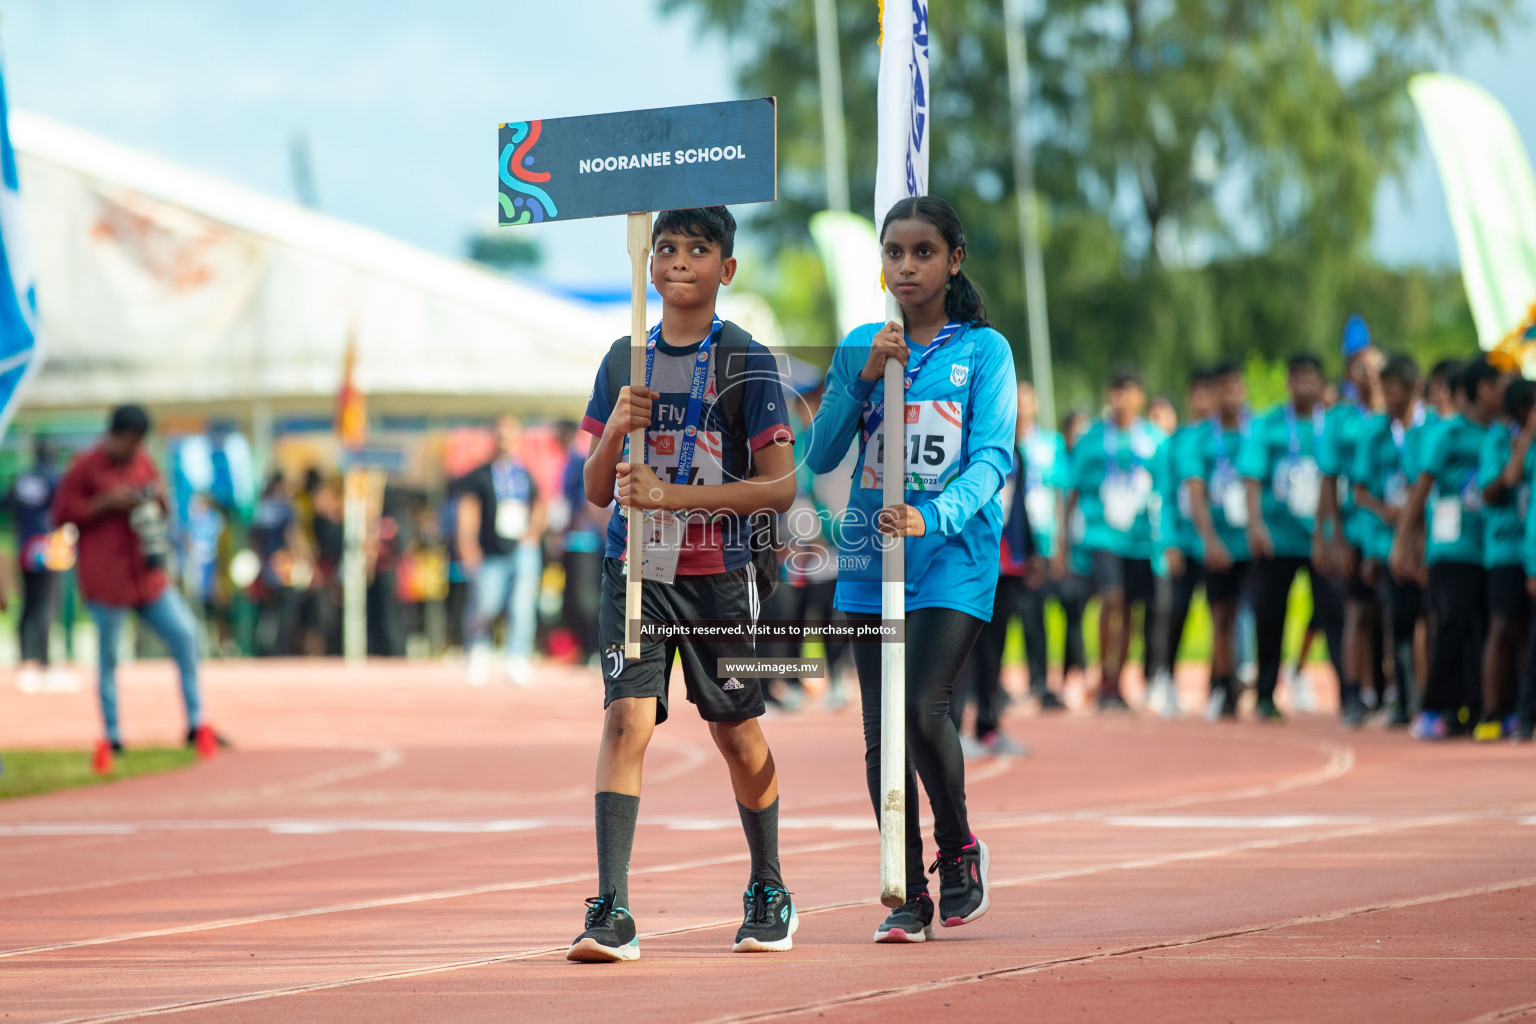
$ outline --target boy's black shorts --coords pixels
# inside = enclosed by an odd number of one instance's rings
[[[1518,618],[1522,615],[1527,606],[1526,574],[1520,566],[1501,566],[1488,569],[1487,574],[1487,600],[1490,613],[1503,614]]]
[[[1204,568],[1207,601],[1214,603],[1220,603],[1239,599],[1250,567],[1250,562],[1246,560],[1232,562],[1228,569],[1220,571]]]
[[[1122,590],[1127,604],[1144,603],[1150,604],[1154,599],[1156,591],[1156,579],[1149,559],[1127,558],[1106,550],[1096,549],[1091,552],[1091,574],[1096,592],[1101,593],[1110,590]]]
[[[760,679],[720,679],[716,677],[717,658],[753,658],[756,645],[750,640],[722,639],[643,642],[640,661],[624,659],[626,578],[622,559],[604,558],[599,633],[606,706],[621,697],[657,697],[657,724],[668,718],[668,683],[675,656],[681,653],[686,694],[706,722],[738,722],[762,716],[765,710]],[[757,617],[756,587],[749,565],[726,573],[698,576],[679,575],[671,585],[647,581],[642,590],[642,616],[648,622],[695,622],[704,620],[754,622]]]

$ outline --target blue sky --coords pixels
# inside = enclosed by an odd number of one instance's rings
[[[650,0],[367,0],[122,0],[0,0],[0,42],[11,103],[274,195],[292,197],[288,139],[297,131],[309,136],[322,209],[436,250],[458,255],[469,232],[495,223],[495,126],[501,121],[734,98],[730,48],[713,39],[699,46],[690,19],[661,17]],[[1434,167],[1423,146],[1403,188],[1388,185],[1379,196],[1375,248],[1390,262],[1453,264],[1456,251]],[[1527,21],[1497,47],[1479,46],[1447,66],[1485,85],[1508,106],[1531,151],[1536,146],[1536,0],[1525,0]],[[547,275],[569,283],[620,283],[628,280],[622,223],[616,220],[534,227],[548,255]]]

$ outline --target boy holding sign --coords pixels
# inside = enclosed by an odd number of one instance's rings
[[[645,517],[644,623],[736,622],[748,627],[756,620],[759,596],[747,516],[762,511],[785,512],[795,497],[793,441],[776,364],[768,351],[714,314],[717,291],[733,279],[735,220],[724,206],[663,212],[653,226],[650,262],[651,282],[662,298],[664,316],[647,337],[645,386],[630,385],[627,338],[600,365],[582,427],[596,438],[583,470],[587,499],[602,507],[617,499],[626,513]],[[626,659],[626,514],[610,518],[599,620],[606,714],[597,767],[596,825],[600,893],[588,901],[586,927],[567,953],[571,961],[602,962],[638,959],[638,937],[629,907],[627,872],[637,819],[644,753],[655,726],[668,716],[668,678],[674,657],[681,653],[687,697],[698,709],[727,764],[751,854],[751,873],[734,952],[788,951],[798,920],[777,863],[778,802],[775,764],[757,720],[765,710],[759,681],[717,675],[718,659],[753,656],[752,636],[714,640],[645,640],[639,660]],[[640,460],[625,452],[626,434],[643,427],[646,451]]]

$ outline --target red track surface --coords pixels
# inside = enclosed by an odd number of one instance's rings
[[[804,919],[792,954],[730,955],[747,861],[727,781],[703,727],[684,704],[658,734],[651,752],[630,888],[645,957],[633,965],[571,965],[562,959],[592,892],[591,765],[601,700],[596,674],[546,668],[533,688],[466,688],[451,667],[220,663],[207,668],[211,714],[240,749],[185,772],[0,805],[0,1021],[176,1021],[853,1021],[901,1019],[1151,1021],[1475,1021],[1536,1013],[1536,754],[1530,747],[1416,744],[1376,728],[1346,736],[1327,717],[1297,718],[1285,726],[1014,715],[1008,728],[1035,748],[1030,759],[972,763],[969,786],[974,828],[993,848],[991,914],[924,946],[875,947],[877,838],[864,790],[857,714],[812,712],[765,722],[781,772],[784,872]],[[0,688],[0,746],[88,745],[97,733],[89,695],[25,696]],[[166,666],[142,663],[125,673],[124,712],[129,744],[172,741],[181,724]]]

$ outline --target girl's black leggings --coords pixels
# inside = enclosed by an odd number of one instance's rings
[[[942,854],[956,854],[971,841],[965,798],[964,763],[958,733],[948,714],[952,686],[982,627],[982,619],[948,608],[923,608],[906,615],[906,860],[908,896],[928,891],[919,822],[916,779],[920,777],[934,813],[935,842]],[[882,686],[881,681],[882,643],[858,643],[851,645],[860,684],[868,787],[878,820],[881,803],[880,771]],[[848,612],[849,624],[878,623],[879,616]]]

